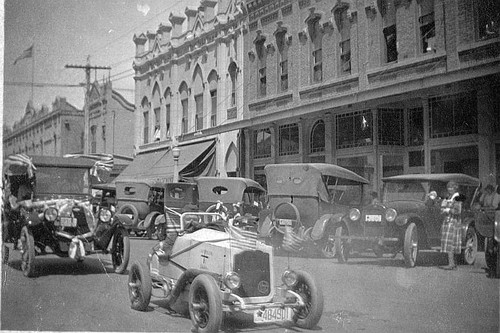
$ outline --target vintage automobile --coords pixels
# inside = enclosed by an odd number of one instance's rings
[[[103,207],[94,215],[90,204],[91,192],[91,183],[95,161],[83,158],[71,158],[44,156],[13,155],[4,160],[4,180],[7,186],[5,188],[9,193],[4,194],[4,207],[3,224],[12,225],[16,227],[5,229],[18,230],[16,237],[4,236],[4,241],[12,241],[15,249],[18,242],[22,257],[22,271],[25,276],[31,277],[36,274],[37,256],[49,254],[54,254],[61,257],[69,257],[77,261],[82,261],[86,255],[98,252],[111,254],[112,263],[116,273],[124,273],[127,269],[130,248],[128,232],[120,223],[112,220],[112,214],[109,209]],[[18,202],[18,207],[14,208],[11,201],[6,201],[5,197],[18,194],[20,188],[29,188],[29,196]],[[8,261],[10,247],[4,244],[4,262]]]
[[[499,253],[500,231],[500,210],[492,208],[482,207],[477,203],[474,207],[474,209],[477,233],[484,237],[486,242],[485,247],[485,259],[488,270],[488,276],[493,277],[500,278],[500,258]]]
[[[438,174],[413,174],[401,175],[383,178],[383,191],[380,202],[375,202],[360,209],[356,208],[351,209],[349,213],[337,226],[342,239],[338,247],[338,257],[341,262],[347,260],[350,250],[371,248],[379,258],[385,253],[397,254],[402,251],[406,267],[414,267],[419,257],[419,249],[440,248],[441,226],[443,217],[440,211],[441,198],[445,198],[447,194],[446,186],[449,181],[456,181],[459,186],[459,192],[465,196],[462,207],[461,221],[463,230],[462,251],[459,261],[471,265],[475,262],[477,250],[477,239],[474,216],[470,206],[478,192],[479,179],[463,174],[452,174],[440,173]]]
[[[164,210],[164,191],[165,183],[161,182],[134,180],[118,180],[116,183],[116,200],[117,204],[115,218],[126,227],[129,232],[133,232],[139,237],[147,236],[150,240],[157,232],[157,226],[154,222],[157,217],[163,214]]]
[[[115,184],[111,183],[102,183],[97,184],[92,184],[92,203],[94,207],[94,212],[97,212],[99,209],[104,207],[108,209],[113,213],[116,212],[116,188]]]
[[[179,219],[181,213],[189,211],[196,211],[219,212],[224,215],[231,216],[238,214],[243,216],[248,215],[257,218],[262,209],[265,198],[265,189],[259,184],[251,179],[238,177],[198,177],[191,183],[169,183],[165,184],[164,209],[165,214],[157,217],[154,222],[157,227],[159,238],[163,238],[166,232],[170,228],[178,228],[180,222]]]
[[[276,248],[281,248],[290,252],[300,252],[311,246],[314,253],[326,258],[333,258],[336,254],[336,229],[344,216],[354,207],[358,208],[363,204],[364,196],[364,185],[370,183],[366,179],[351,171],[336,165],[321,163],[299,163],[295,164],[271,164],[264,167],[267,179],[268,201],[271,212],[266,217],[262,216],[259,230],[260,236],[267,239]]]
[[[253,321],[258,324],[290,322],[299,327],[310,329],[315,327],[321,318],[323,310],[323,294],[320,287],[308,272],[288,269],[282,273],[282,285],[274,286],[273,248],[257,240],[256,224],[246,224],[243,219],[228,219],[217,213],[197,212],[181,213],[179,232],[173,242],[172,247],[166,248],[163,241],[154,247],[148,257],[146,268],[140,262],[134,262],[130,267],[128,289],[132,309],[146,312],[152,296],[163,299],[162,304],[179,313],[189,315],[194,326],[193,331],[204,333],[218,332],[225,314],[241,313],[253,316]]]

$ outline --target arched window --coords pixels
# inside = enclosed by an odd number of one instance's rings
[[[149,141],[149,112],[150,104],[147,98],[145,96],[141,104],[142,109],[143,113],[143,143],[148,143]]]
[[[188,119],[188,88],[186,83],[182,82],[179,89],[181,105],[182,114],[181,119],[181,134],[189,133],[188,132],[188,124],[189,126]]]
[[[325,124],[323,120],[318,120],[313,126],[311,131],[310,138],[310,153],[324,152],[325,150]]]

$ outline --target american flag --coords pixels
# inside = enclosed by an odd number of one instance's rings
[[[99,179],[100,179],[98,173],[100,171],[111,172],[114,162],[113,155],[109,154],[103,154],[95,153],[93,154],[67,154],[63,156],[66,158],[85,158],[90,159],[95,161],[95,163],[91,170],[91,174]]]
[[[8,156],[5,162],[7,169],[9,165],[14,165],[23,166],[27,168],[27,172],[29,177],[32,178],[36,169],[31,159],[28,155],[22,154],[14,154],[16,155],[12,155]]]
[[[226,230],[231,236],[230,243],[232,247],[237,248],[244,250],[255,250],[256,248],[257,237],[257,233],[255,232],[242,229],[229,224]]]

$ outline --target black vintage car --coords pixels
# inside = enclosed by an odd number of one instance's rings
[[[479,179],[463,174],[409,174],[383,178],[382,202],[375,202],[360,209],[354,208],[344,217],[339,227],[343,229],[338,256],[344,260],[348,257],[350,251],[354,249],[372,249],[378,257],[388,252],[395,254],[402,251],[406,267],[414,267],[418,259],[419,249],[430,249],[440,247],[441,227],[443,217],[440,211],[441,200],[447,196],[446,186],[449,181],[456,181],[459,186],[459,192],[465,196],[462,208],[461,220],[462,228],[462,249],[460,260],[464,263],[472,265],[476,259],[477,247],[477,239],[474,215],[472,211],[472,202],[477,195],[480,184]]]
[[[4,206],[2,222],[4,233],[3,262],[7,263],[11,247],[20,250],[22,257],[22,270],[25,276],[31,277],[36,274],[37,256],[49,254],[54,254],[60,257],[69,257],[77,261],[83,261],[86,255],[98,252],[111,254],[114,271],[118,273],[125,273],[128,264],[130,247],[128,232],[118,221],[112,219],[112,212],[107,208],[103,207],[94,215],[91,204],[92,171],[96,166],[95,161],[84,158],[70,158],[46,156],[13,155],[4,160]],[[20,196],[21,188],[25,192],[24,197]]]

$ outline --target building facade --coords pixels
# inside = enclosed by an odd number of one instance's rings
[[[83,134],[84,112],[78,109],[67,102],[65,98],[57,97],[52,104],[52,111],[45,105],[39,110],[35,110],[31,103],[28,103],[24,115],[21,120],[15,123],[12,129],[8,129],[4,131],[3,144],[4,157],[13,154],[22,153],[32,155],[62,156],[69,153],[83,153]]]
[[[183,15],[171,13],[167,24],[160,24],[157,31],[135,35],[136,55],[133,66],[135,73],[135,106],[137,111],[135,117],[135,137],[136,157],[133,164],[148,163],[152,167],[148,170],[131,165],[120,177],[148,178],[163,181],[171,181],[174,176],[171,152],[174,145],[180,149],[179,170],[182,179],[203,175],[236,175],[238,171],[238,129],[222,130],[223,126],[237,122],[243,118],[243,81],[242,64],[244,60],[242,24],[245,18],[245,8],[239,0],[202,0],[198,8],[186,7]]]
[[[377,192],[383,177],[406,173],[443,172],[461,172],[478,177],[485,183],[500,182],[500,2],[491,0],[247,0],[248,31],[244,35],[244,119],[240,124],[241,174],[265,184],[264,166],[269,163],[322,162],[338,164],[354,171],[370,180]]]

